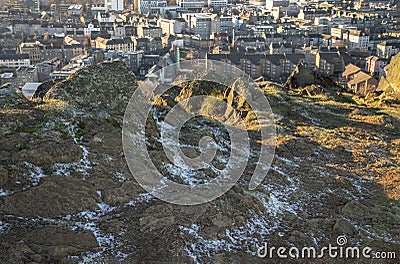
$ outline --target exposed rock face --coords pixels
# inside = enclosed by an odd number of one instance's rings
[[[123,154],[121,138],[121,121],[124,108],[137,85],[133,75],[120,62],[85,68],[69,79],[51,88],[41,102],[29,102],[20,97],[18,91],[9,89],[0,109],[0,263],[75,263],[81,261],[89,263],[137,263],[162,261],[170,263],[248,263],[266,263],[256,256],[258,248],[266,242],[272,246],[313,246],[319,249],[329,244],[336,245],[337,235],[346,235],[350,246],[368,246],[377,251],[399,251],[400,197],[399,175],[400,137],[400,121],[393,114],[394,108],[369,108],[349,100],[342,100],[328,92],[323,96],[299,95],[297,91],[282,89],[274,85],[260,84],[272,107],[277,128],[276,156],[271,169],[262,184],[254,191],[248,191],[248,183],[257,161],[256,157],[261,143],[256,130],[248,131],[253,153],[242,177],[232,189],[222,196],[208,203],[195,206],[178,206],[165,203],[144,192],[130,173]],[[158,100],[149,122],[147,149],[154,162],[169,178],[182,183],[202,182],[216,176],[217,169],[223,169],[229,157],[229,135],[222,125],[212,119],[198,118],[187,123],[182,130],[180,146],[188,156],[198,156],[198,141],[206,135],[214,138],[218,148],[218,158],[213,160],[210,167],[193,172],[171,165],[161,146],[159,129],[169,108],[179,101],[194,95],[215,93],[222,99],[249,115],[246,103],[231,91],[220,86],[195,84],[177,88]],[[337,263],[336,259],[323,258],[323,263]],[[270,262],[280,262],[276,255]]]
[[[31,217],[39,217],[54,218],[65,215],[78,213],[84,208],[88,210],[97,208],[97,204],[100,200],[95,190],[91,184],[81,180],[77,179],[62,177],[57,177],[50,179],[43,179],[39,186],[33,187],[26,191],[13,194],[4,198],[4,203],[0,209],[5,213],[18,216]]]
[[[19,89],[15,88],[8,84],[4,84],[6,85],[0,86],[0,106],[2,106],[2,108],[12,108],[18,105],[25,104],[28,102],[28,101]]]
[[[312,85],[316,83],[317,78],[316,74],[311,67],[308,67],[302,64],[297,66],[294,72],[292,73],[287,82],[287,85],[294,88],[300,87],[304,87]]]
[[[299,64],[289,77],[285,85],[288,89],[295,90],[299,90],[299,92],[308,95],[313,95],[323,93],[333,93],[339,91],[340,87],[332,80],[328,77],[324,77],[317,74],[312,68],[307,66],[303,64]]]
[[[101,192],[105,192],[106,201],[110,203],[128,202],[138,196],[139,188],[135,182],[132,186],[125,182],[131,178],[122,155],[121,132],[120,125],[127,102],[137,86],[135,77],[121,61],[84,68],[69,79],[53,86],[45,85],[36,94],[38,102],[29,102],[18,89],[8,86],[0,90],[1,131],[0,136],[0,235],[5,243],[0,246],[0,262],[21,262],[25,261],[44,262],[71,262],[71,256],[80,255],[87,251],[96,252],[103,250],[99,242],[102,238],[96,223],[89,222],[93,215],[100,214],[108,205],[103,206]],[[127,195],[114,191],[124,184],[132,187],[126,190]],[[24,244],[18,244],[20,240],[24,240]]]
[[[390,62],[388,70],[387,75],[386,77],[382,77],[378,87],[378,90],[384,91],[384,96],[390,99],[390,98],[395,99],[395,98],[400,99],[400,80],[399,76],[400,68],[400,54],[395,55],[397,56],[393,56]]]
[[[39,86],[38,86],[31,98],[33,100],[39,100],[43,99],[43,98],[50,89],[56,84],[57,84],[57,81],[51,80],[49,81],[44,82]]]
[[[77,146],[72,144],[74,141],[64,140],[66,141],[54,142],[49,141],[45,144],[38,145],[23,149],[17,153],[12,159],[16,162],[23,162],[28,160],[32,163],[38,166],[50,166],[54,164],[60,163],[64,163],[77,162],[82,158],[82,150]]]
[[[16,259],[23,259],[27,262],[34,263],[55,263],[66,262],[68,261],[67,257],[81,252],[98,250],[98,244],[95,237],[91,231],[75,231],[66,226],[58,225],[48,225],[46,226],[38,227],[32,230],[23,230],[13,235],[17,235],[21,240],[4,246],[7,247]],[[3,260],[7,260],[3,254]]]
[[[133,73],[129,72],[126,66],[123,62],[113,62],[111,63],[105,63],[94,66],[84,68],[78,71],[67,80],[57,84],[48,91],[44,97],[45,100],[54,99],[64,101],[85,111],[97,114],[106,117],[116,114],[124,113],[127,104],[132,94],[137,86],[136,79]]]
[[[25,239],[28,243],[37,244],[31,248],[42,255],[50,256],[50,259],[60,259],[67,256],[72,255],[87,250],[92,250],[97,248],[98,244],[95,237],[92,232],[84,231],[76,232],[67,228],[61,228],[58,226],[47,226],[42,228],[34,230],[30,232],[25,235]]]

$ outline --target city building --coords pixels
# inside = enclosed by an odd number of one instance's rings
[[[351,50],[368,50],[369,46],[370,36],[364,33],[360,30],[350,30],[348,33],[344,34],[344,39],[347,44],[348,48]]]
[[[205,59],[216,60],[235,66],[235,67],[228,66],[221,70],[225,71],[219,73],[224,75],[224,72],[232,74],[236,74],[236,67],[250,75],[253,78],[263,77],[270,80],[282,82],[287,79],[290,74],[296,67],[300,63],[304,62],[304,54],[299,54],[288,56],[282,54],[272,55],[267,53],[255,54],[251,54],[232,52],[228,54],[207,54]]]
[[[342,57],[339,52],[333,51],[334,52],[328,51],[329,52],[323,51],[319,51],[316,55],[316,61],[315,63],[317,71],[321,74],[325,76],[328,76],[333,77],[339,79],[339,75],[343,72],[344,66],[344,62]]]
[[[137,0],[137,3],[139,7],[138,10],[139,10],[141,14],[161,14],[160,9],[168,6],[168,4],[166,0]]]
[[[400,51],[400,40],[399,42],[389,43],[386,41],[383,42],[377,45],[377,56],[378,56],[385,59],[389,59],[394,55],[398,54]]]
[[[141,25],[140,24],[137,28],[137,36],[141,38],[144,37],[151,37],[149,38],[161,37],[162,33],[162,28],[157,26]]]
[[[29,58],[32,64],[36,64],[40,62],[41,60],[41,54],[40,43],[38,42],[24,42],[19,45],[19,53],[22,54],[28,54],[29,56]]]
[[[134,43],[131,38],[132,37],[128,37],[113,39],[105,39],[101,37],[97,37],[95,40],[95,48],[106,50],[127,51],[134,51]]]
[[[79,17],[83,15],[83,5],[77,4],[76,5],[72,5],[68,7],[67,12],[67,13],[69,17],[73,17],[74,16]]]
[[[182,14],[182,18],[184,18],[188,26],[188,30],[189,32],[202,38],[209,39],[213,33],[221,33],[221,22],[219,17],[217,14],[205,13],[186,13]]]
[[[36,67],[30,66],[21,66],[17,68],[15,73],[17,78],[15,84],[17,87],[21,88],[27,83],[33,83],[38,82],[38,72]]]
[[[366,59],[366,69],[365,67],[366,72],[371,74],[372,75],[379,74],[377,75],[382,75],[384,67],[388,64],[388,60],[380,58],[376,56],[371,56]]]
[[[186,24],[185,20],[181,18],[177,19],[164,19],[162,18],[157,21],[158,28],[159,26],[161,29],[162,34],[168,34],[173,35],[182,33],[185,29],[186,28]]]
[[[265,5],[266,9],[272,11],[274,8],[279,7],[288,7],[290,1],[288,0],[266,0],[265,3],[266,3]]]
[[[181,10],[194,11],[200,11],[205,5],[205,4],[204,0],[177,0],[177,5]]]
[[[228,2],[228,0],[207,0],[208,4],[208,7],[211,7],[217,10],[221,10],[220,9],[227,6]]]
[[[110,10],[116,11],[120,11],[124,10],[124,1],[122,0],[105,0],[105,6],[107,11],[112,11]]]
[[[23,66],[30,66],[31,64],[31,62],[29,58],[29,54],[0,54],[0,66],[10,67],[13,68],[17,68]]]

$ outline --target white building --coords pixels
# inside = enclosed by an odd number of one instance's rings
[[[389,43],[385,41],[377,45],[377,55],[382,58],[386,59],[390,59],[392,56],[397,54],[400,53],[400,42],[393,43]]]
[[[31,62],[28,54],[14,54],[10,55],[6,54],[2,54],[4,55],[0,55],[0,66],[11,67],[17,68],[21,66],[30,66],[31,64]]]
[[[154,14],[160,14],[160,9],[163,8],[167,7],[168,5],[166,0],[137,0],[137,4],[139,5],[139,9],[140,13],[145,14],[149,13]],[[149,7],[149,3],[150,5],[150,10]]]
[[[83,6],[79,4],[75,4],[77,5],[73,5],[69,6],[67,12],[68,16],[81,16],[83,13]]]
[[[31,99],[36,90],[42,83],[39,83],[35,82],[33,83],[25,83],[25,84],[21,89],[22,92],[25,97],[29,100]]]
[[[157,25],[162,29],[162,33],[165,34],[169,34],[173,35],[182,33],[184,31],[186,23],[183,19],[177,19],[173,20],[165,19],[160,19],[157,21]]]
[[[266,0],[249,0],[249,4],[251,5],[260,6],[265,6],[266,4]]]
[[[124,8],[123,0],[105,0],[105,6],[107,10],[122,11]]]
[[[107,13],[103,13],[99,12],[97,16],[97,19],[99,23],[111,23],[116,22],[114,21],[118,18],[113,14]]]
[[[370,45],[370,36],[364,33],[363,33],[359,30],[350,30],[347,35],[344,36],[344,40],[347,41],[348,48],[352,50],[368,50]]]
[[[228,0],[208,0],[208,6],[211,7],[218,9],[220,9],[227,6],[228,2]]]
[[[100,27],[98,25],[91,23],[89,23],[84,29],[84,34],[87,35],[91,35],[93,31],[94,32],[100,32]]]
[[[203,8],[205,3],[204,0],[177,0],[177,4],[179,8],[187,10],[196,10],[201,9]]]
[[[206,39],[210,39],[212,34],[221,32],[221,22],[220,18],[217,14],[203,13],[185,13],[181,15],[186,22],[188,26],[189,31],[194,34]]]

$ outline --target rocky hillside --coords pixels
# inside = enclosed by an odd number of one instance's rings
[[[169,263],[262,263],[266,261],[257,257],[257,249],[266,242],[274,246],[314,246],[318,248],[336,243],[337,235],[347,235],[348,245],[369,246],[375,251],[400,251],[400,121],[392,107],[373,108],[357,103],[357,98],[338,92],[300,93],[267,83],[259,84],[270,102],[277,127],[276,153],[273,165],[263,183],[254,191],[248,191],[248,181],[255,166],[255,159],[250,159],[242,178],[231,190],[217,199],[205,204],[194,206],[179,206],[162,202],[144,191],[130,174],[124,157],[121,140],[121,122],[127,102],[137,86],[135,78],[121,62],[86,67],[67,80],[50,88],[39,101],[30,102],[22,98],[20,93],[11,87],[0,88],[0,114],[0,263],[134,263],[163,261]],[[177,87],[157,102],[152,113],[153,122],[149,122],[148,149],[152,157],[170,178],[186,183],[204,181],[229,158],[229,137],[226,130],[213,119],[195,118],[183,128],[181,146],[186,153],[196,155],[199,139],[205,135],[214,137],[218,147],[220,158],[204,171],[186,171],[169,163],[165,158],[157,131],[167,110],[178,101],[194,93],[212,93],[225,100],[235,101],[232,94],[224,94],[218,85],[209,90],[197,87],[201,82]],[[256,130],[249,129],[252,149],[255,158],[261,143]],[[343,260],[324,258],[323,263],[335,263]],[[362,259],[354,263],[371,263],[370,260]],[[299,261],[309,263],[307,259]]]
[[[399,76],[400,68],[400,54],[397,55],[392,57],[392,58],[390,62],[386,78],[382,78],[379,84],[378,90],[381,90],[385,92],[385,96],[392,99],[400,99],[400,80]]]

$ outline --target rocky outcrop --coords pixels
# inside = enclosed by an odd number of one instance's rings
[[[23,149],[17,152],[13,158],[13,162],[21,162],[28,161],[38,166],[50,166],[54,164],[63,163],[69,163],[78,162],[82,157],[82,150],[78,146],[74,145],[72,141],[65,140],[65,141],[54,142],[50,141],[44,144],[40,144],[37,146],[31,146]]]
[[[399,76],[400,68],[400,54],[397,55],[392,57],[392,58],[389,65],[388,64],[388,69],[386,77],[382,77],[381,79],[377,90],[379,91],[383,91],[384,93],[381,98],[390,99],[396,99],[400,100],[400,80]]]
[[[67,103],[95,116],[97,115],[105,118],[114,115],[123,115],[127,104],[130,98],[137,86],[136,79],[134,75],[123,62],[111,62],[88,67],[79,70],[66,80],[55,85],[44,95],[44,100],[56,99]]]
[[[307,67],[306,65],[302,64],[301,64],[296,67],[295,71],[291,74],[287,81],[286,85],[290,88],[294,88],[310,86],[311,85],[316,84],[317,75],[311,67]]]
[[[307,95],[312,95],[325,93],[329,93],[333,94],[341,90],[339,86],[332,80],[328,77],[324,77],[318,74],[310,67],[304,64],[299,64],[289,77],[285,85],[285,87],[292,90],[296,90],[300,93]]]
[[[3,86],[0,90],[0,235],[2,243],[0,243],[0,263],[25,262],[40,263],[71,262],[71,256],[81,255],[87,252],[98,252],[102,250],[100,242],[103,238],[96,224],[91,222],[92,216],[100,214],[109,207],[103,203],[102,190],[105,194],[105,201],[111,204],[128,202],[138,195],[140,189],[137,184],[131,185],[125,182],[131,178],[122,155],[121,132],[121,122],[126,105],[137,86],[136,78],[122,62],[112,62],[84,68],[67,80],[57,83],[45,83],[37,92],[33,101],[28,101],[19,90],[9,86]],[[125,190],[128,196],[121,194],[120,184],[132,187]]]
[[[31,98],[31,100],[42,100],[43,98],[46,94],[54,85],[58,83],[58,82],[54,80],[49,80],[51,81],[46,81],[39,85],[33,94]]]
[[[13,194],[5,197],[1,207],[0,208],[2,212],[16,216],[33,217],[40,217],[55,218],[59,216],[63,216],[76,213],[85,210],[92,210],[97,208],[97,204],[100,200],[98,195],[91,184],[81,180],[65,177],[56,177],[52,178],[44,178],[41,183],[41,184],[26,191]]]
[[[0,256],[1,263],[13,263],[17,259],[22,259],[26,262],[31,263],[64,263],[68,262],[68,256],[75,255],[82,252],[98,250],[99,245],[93,233],[89,231],[76,231],[72,230],[67,226],[53,224],[35,228],[33,229],[26,227],[21,228],[21,230],[15,231],[14,235],[21,239],[18,241],[14,241],[8,244],[0,243],[0,247],[3,251],[7,250],[11,254]]]
[[[0,86],[0,106],[3,108],[13,108],[19,105],[26,104],[28,101],[24,95],[22,93],[20,89],[14,87],[13,88],[11,84],[6,84],[2,86]]]

